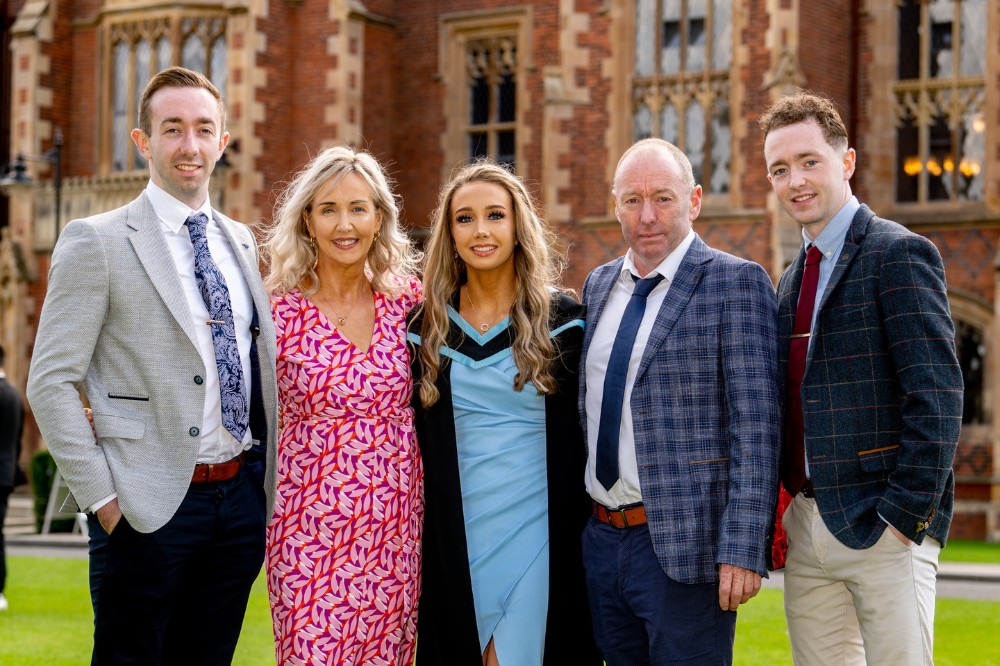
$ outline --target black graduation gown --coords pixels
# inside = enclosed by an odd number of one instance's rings
[[[411,358],[413,362],[415,425],[424,468],[425,514],[422,548],[422,588],[418,611],[417,666],[481,666],[482,660],[474,607],[463,514],[450,379],[450,360],[444,357],[436,384],[442,397],[427,410],[421,405],[417,388],[422,372],[411,335]],[[571,325],[555,337],[558,358],[553,367],[559,391],[545,398],[549,549],[549,601],[543,664],[554,666],[603,663],[594,641],[582,559],[581,534],[591,512],[591,502],[583,483],[587,455],[578,412],[578,373],[584,328]],[[489,356],[511,345],[511,331],[497,336],[483,348],[467,340],[454,324],[449,331],[449,346],[475,358]],[[567,295],[555,294],[551,330],[585,317],[585,308]],[[419,336],[420,315],[410,323],[410,333]]]

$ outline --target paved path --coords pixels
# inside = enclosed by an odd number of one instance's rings
[[[937,597],[942,598],[953,598],[975,600],[1000,601],[1000,565],[942,562],[939,566],[937,585]],[[772,572],[769,579],[764,581],[763,587],[778,589],[783,588],[783,576],[781,572]]]

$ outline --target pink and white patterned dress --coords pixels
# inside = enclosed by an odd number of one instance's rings
[[[416,607],[419,596],[421,531],[423,507],[422,470],[414,433],[409,356],[405,343],[406,315],[420,301],[420,281],[411,277],[409,290],[394,298],[384,293],[375,293],[376,321],[370,348],[363,354],[336,330],[315,305],[295,290],[271,299],[277,334],[277,378],[283,425],[278,446],[276,504],[267,535],[267,572],[278,665],[329,664],[345,665],[412,664],[416,630]]]

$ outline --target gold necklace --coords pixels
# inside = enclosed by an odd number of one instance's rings
[[[332,302],[326,296],[318,291],[315,293],[320,296],[324,302],[333,312],[336,318],[337,325],[344,326],[348,321],[347,317],[352,313],[360,297],[361,289],[359,288],[352,303],[345,316],[341,316],[333,306]]]
[[[492,324],[498,320],[505,313],[502,311],[497,314],[490,320],[486,321],[479,326],[481,332],[487,332]],[[466,285],[466,295],[473,310],[476,316],[476,318],[482,321],[482,317],[480,314],[471,297],[471,289]],[[513,300],[511,306],[507,308],[508,313],[513,306]]]

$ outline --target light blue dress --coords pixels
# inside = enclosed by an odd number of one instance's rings
[[[549,552],[544,398],[528,383],[520,393],[513,390],[513,380],[518,371],[509,347],[477,361],[452,351],[451,380],[462,499],[474,602],[481,647],[484,651],[492,636],[499,663],[522,666],[540,665],[543,659],[549,583]],[[451,307],[448,314],[469,338],[484,347],[509,326],[507,318],[483,334],[470,327]]]

